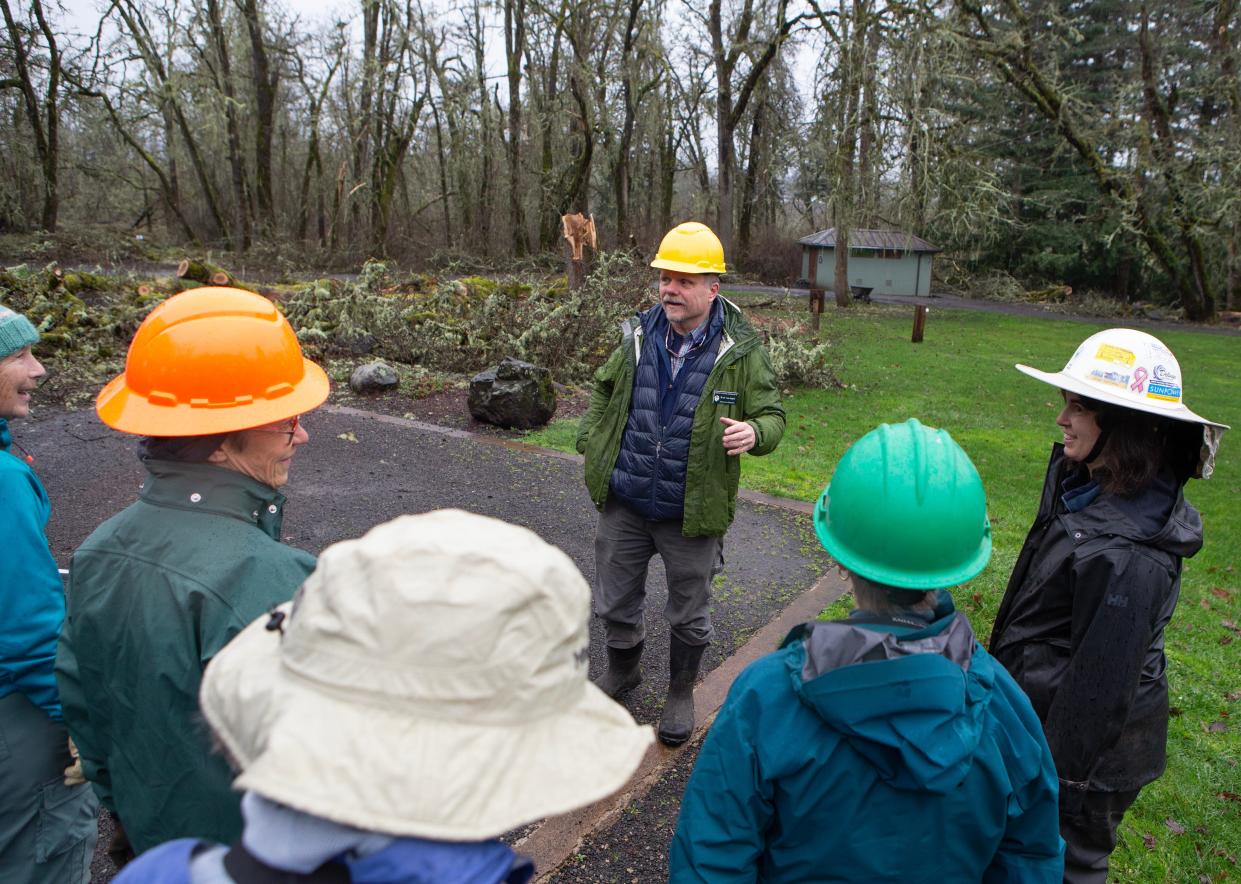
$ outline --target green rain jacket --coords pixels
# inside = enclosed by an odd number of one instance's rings
[[[756,429],[756,444],[748,453],[759,457],[775,450],[784,432],[785,415],[771,362],[757,335],[735,305],[723,298],[724,327],[714,367],[706,380],[693,423],[687,468],[682,532],[686,537],[724,535],[734,518],[742,458],[728,455],[722,444],[724,428],[721,417],[747,421]],[[623,341],[596,372],[589,406],[581,421],[576,446],[585,457],[585,481],[592,500],[601,510],[607,500],[611,476],[616,464],[630,408],[637,361],[642,351],[642,325],[635,318],[622,325]],[[737,394],[716,397],[718,391]]]
[[[279,542],[285,497],[272,488],[236,472],[211,465],[149,461],[139,500],[97,528],[73,555],[67,592],[67,617],[57,653],[56,670],[65,720],[80,752],[85,773],[106,805],[119,816],[134,848],[140,852],[174,837],[197,837],[231,844],[241,833],[240,795],[231,791],[232,771],[216,750],[197,709],[202,669],[235,634],[275,604],[286,602],[315,566],[314,556]]]

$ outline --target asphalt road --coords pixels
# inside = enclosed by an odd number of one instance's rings
[[[372,526],[399,515],[457,506],[524,525],[565,551],[593,583],[593,538],[597,514],[583,487],[580,463],[494,443],[431,431],[391,418],[320,411],[303,419],[312,440],[298,451],[287,492],[284,541],[317,553],[334,541],[358,536]],[[72,550],[102,521],[134,500],[143,475],[132,438],[108,430],[88,411],[67,412],[48,409],[12,425],[17,441],[30,452],[54,506],[48,538],[57,561],[67,568]],[[702,663],[706,674],[827,570],[828,562],[805,515],[741,500],[725,545],[726,570],[717,581],[713,611],[717,634]],[[654,560],[648,583],[646,682],[623,699],[639,722],[657,722],[667,681],[668,629],[661,615],[667,591],[661,564]],[[601,624],[592,623],[591,677],[603,670],[604,658]],[[96,882],[107,881],[109,864],[100,861]],[[662,859],[665,843],[653,845]]]

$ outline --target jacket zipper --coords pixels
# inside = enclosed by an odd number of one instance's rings
[[[651,488],[650,497],[652,512],[656,512],[658,506],[657,493],[662,455],[662,443],[666,430],[665,426],[661,425],[659,435],[656,446],[654,467]]]

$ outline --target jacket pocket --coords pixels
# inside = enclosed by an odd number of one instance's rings
[[[62,779],[58,778],[44,784],[40,789],[40,804],[38,814],[35,845],[36,863],[43,863],[73,848],[97,832],[97,803],[91,785],[65,786]]]

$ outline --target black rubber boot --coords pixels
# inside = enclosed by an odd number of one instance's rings
[[[640,642],[630,648],[622,649],[607,646],[608,669],[595,683],[597,687],[610,697],[614,697],[641,684],[643,679],[640,663],[644,642]]]
[[[670,644],[670,670],[668,694],[658,728],[657,734],[660,741],[669,746],[678,746],[686,742],[693,732],[695,717],[693,691],[705,645],[688,645],[673,635]]]

